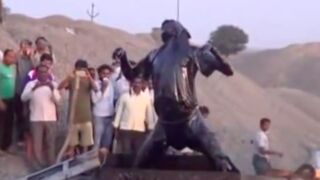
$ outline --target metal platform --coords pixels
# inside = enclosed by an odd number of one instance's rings
[[[28,175],[20,180],[59,180],[70,179],[74,177],[78,180],[82,179],[80,174],[94,170],[93,176],[90,178],[86,177],[83,179],[102,180],[266,180],[271,178],[266,178],[254,176],[241,176],[237,174],[216,172],[213,171],[208,160],[202,156],[164,156],[158,163],[154,163],[153,166],[147,169],[133,169],[132,164],[135,156],[127,155],[110,155],[106,163],[103,167],[100,167],[100,163],[98,158],[94,152],[89,152],[72,159],[70,159],[38,172]]]
[[[69,159],[57,164],[42,170],[29,175],[18,180],[62,180],[69,179],[73,177],[77,176],[82,173],[87,172],[100,166],[100,162],[94,151],[90,151],[92,152],[85,153],[76,157],[72,159]]]

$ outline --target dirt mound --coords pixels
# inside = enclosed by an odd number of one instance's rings
[[[320,77],[320,43],[307,43],[309,44],[296,45],[292,45],[282,49],[270,50],[251,53],[244,53],[235,57],[233,63],[237,70],[251,78],[264,87],[286,87],[296,89],[298,89],[320,96],[320,84],[314,82],[318,82],[318,78]]]
[[[284,49],[283,48],[283,53],[286,54],[290,54],[296,57],[298,56],[303,57],[309,56],[313,57],[317,57],[320,58],[320,43],[314,42],[312,43],[301,44],[297,44],[291,45],[289,46]]]
[[[28,169],[26,165],[24,160],[21,158],[20,157],[8,154],[6,154],[0,151],[0,179],[5,180],[15,180],[28,173]]]
[[[41,19],[28,18],[22,15],[12,15],[9,16],[5,25],[0,30],[1,48],[11,47],[16,49],[18,42],[22,39],[27,38],[34,39],[38,36],[45,36],[52,44],[54,48],[54,52],[57,57],[58,64],[66,62],[65,66],[57,68],[58,76],[67,70],[70,70],[72,63],[78,58],[86,58],[94,66],[103,62],[110,62],[111,57],[110,56],[111,52],[117,47],[121,46],[129,51],[129,56],[135,59],[138,59],[144,56],[146,52],[150,50],[155,46],[151,40],[144,37],[135,36],[124,31],[106,27],[86,21],[79,20],[75,21],[62,16],[52,16]]]
[[[320,123],[320,113],[319,109],[320,105],[320,98],[316,96],[297,89],[281,88],[277,88],[279,89],[273,89],[267,90],[274,94],[282,98],[289,103],[300,109],[307,114],[311,116]]]

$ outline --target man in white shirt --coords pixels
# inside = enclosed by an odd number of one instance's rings
[[[50,43],[45,37],[41,36],[39,37],[37,37],[35,41],[36,48],[34,52],[34,57],[37,63],[39,63],[42,55],[45,54],[49,54],[51,55],[53,59],[53,63],[57,62],[56,61],[55,55],[54,55],[51,44]]]
[[[40,169],[46,166],[51,165],[55,162],[55,140],[56,134],[57,112],[57,103],[60,101],[61,97],[57,88],[57,84],[50,79],[49,68],[44,65],[39,65],[36,69],[37,75],[37,79],[32,81],[28,82],[22,93],[21,98],[25,102],[29,101],[30,119],[31,123],[30,126],[33,141],[35,160]],[[47,156],[43,155],[46,150],[48,152]],[[45,142],[42,140],[45,136]],[[43,143],[47,143],[45,147]]]
[[[124,94],[121,96],[117,105],[116,115],[115,117],[114,126],[116,130],[117,146],[117,153],[130,154],[135,154],[141,146],[144,140],[147,129],[152,129],[153,125],[153,116],[152,111],[151,100],[146,97],[142,92],[142,78],[135,78],[131,84],[131,88],[129,92]]]
[[[115,111],[114,108],[114,88],[112,82],[109,80],[112,72],[112,68],[108,65],[102,65],[97,69],[98,73],[99,79],[96,83],[98,91],[92,91],[93,113],[94,117],[95,137],[95,148],[101,148],[100,151],[105,157],[108,154],[111,146],[113,133],[113,128],[112,123]]]
[[[282,157],[283,155],[282,153],[270,149],[270,145],[269,140],[268,133],[267,133],[269,129],[271,124],[271,120],[267,118],[262,118],[260,121],[260,128],[259,132],[257,132],[255,136],[254,143],[255,152],[253,156],[253,166],[257,175],[262,175],[278,177],[283,177],[287,178],[290,177],[290,173],[282,170],[279,170],[273,169],[270,163],[270,156],[275,156]]]

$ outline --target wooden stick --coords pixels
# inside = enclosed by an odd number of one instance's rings
[[[57,161],[55,162],[60,163],[66,150],[67,149],[70,142],[71,136],[72,136],[72,132],[74,124],[75,106],[78,94],[79,86],[80,82],[80,78],[79,76],[75,76],[75,87],[72,91],[72,95],[70,105],[70,109],[68,117],[69,122],[68,129],[68,133],[64,143],[61,150],[60,151],[58,155]]]

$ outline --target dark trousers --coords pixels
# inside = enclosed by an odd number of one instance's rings
[[[156,163],[155,162],[160,160],[161,156],[165,153],[169,145],[173,147],[180,150],[185,147],[189,147],[192,149],[203,153],[210,161],[214,170],[222,171],[224,166],[224,162],[228,163],[228,171],[239,172],[239,171],[234,165],[231,161],[222,151],[219,143],[214,133],[205,125],[204,120],[199,111],[198,111],[190,117],[185,119],[185,121],[180,123],[174,124],[168,124],[162,123],[163,119],[160,118],[153,132],[148,136],[146,140],[143,144],[137,155],[134,165],[137,167],[149,167]]]
[[[56,121],[39,121],[37,122],[31,122],[31,135],[32,133],[34,151],[36,163],[42,167],[43,167],[54,164],[56,156],[55,151],[56,128]]]
[[[121,130],[118,132],[117,139],[117,153],[128,154],[137,154],[137,153],[139,149],[142,145],[144,141],[145,137],[145,133],[143,132],[133,131],[125,130]]]
[[[6,110],[2,111],[0,109],[0,149],[6,151],[7,151],[10,146],[11,146],[13,134],[14,116],[14,100],[13,98],[11,99],[6,99],[2,100],[6,106]]]
[[[17,94],[16,94],[14,102],[14,113],[16,117],[16,124],[15,122],[17,137],[18,142],[20,142],[24,141],[25,136],[28,131],[29,131],[28,119],[27,107],[25,103],[21,101],[21,96]]]
[[[266,173],[268,173],[272,168],[270,163],[268,159],[264,157],[258,156],[260,155],[255,154],[253,157],[252,163],[255,171],[256,173],[256,175],[266,175]]]

